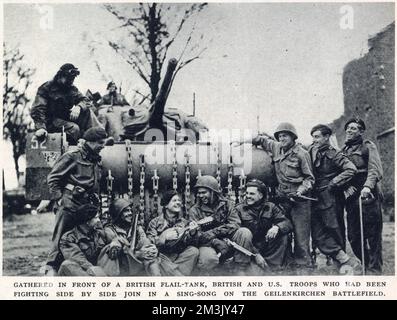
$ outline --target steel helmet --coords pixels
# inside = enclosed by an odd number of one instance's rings
[[[286,132],[291,133],[295,140],[296,139],[298,138],[297,132],[295,128],[292,124],[285,122],[284,123],[280,123],[275,132],[274,135],[274,136],[278,142],[279,140],[279,134],[282,132]]]
[[[117,221],[119,218],[121,214],[124,209],[131,206],[131,204],[128,200],[121,198],[116,198],[111,204],[109,210],[109,215],[110,215],[113,222]]]
[[[196,189],[201,187],[210,189],[211,190],[219,194],[221,193],[221,190],[218,184],[218,181],[213,176],[207,175],[202,176],[198,177],[196,184],[194,187]]]

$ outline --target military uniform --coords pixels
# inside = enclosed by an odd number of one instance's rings
[[[104,95],[99,103],[99,105],[123,106],[127,105],[128,107],[129,103],[126,100],[124,96],[124,95],[117,93],[111,93]]]
[[[281,209],[271,202],[261,201],[253,205],[248,205],[244,203],[238,204],[233,210],[233,214],[239,218],[238,226],[241,226],[233,236],[233,241],[254,253],[260,253],[264,258],[267,264],[271,267],[281,267],[285,265],[286,261],[288,245],[288,234],[293,230],[292,225],[288,218],[286,218]],[[234,256],[235,262],[239,264],[250,264],[251,257],[237,251]],[[265,237],[267,233],[272,226],[278,226],[279,230],[277,236],[273,239],[266,241]]]
[[[347,141],[341,151],[354,163],[358,170],[357,173],[351,181],[350,185],[356,188],[358,191],[346,200],[348,238],[355,255],[361,259],[360,225],[359,212],[359,200],[360,192],[363,187],[368,187],[373,195],[373,199],[363,202],[364,244],[365,264],[368,270],[377,273],[382,272],[382,216],[381,203],[382,195],[380,189],[379,183],[382,178],[383,171],[378,151],[375,144],[368,140],[363,140],[361,136],[351,141]]]
[[[309,148],[309,153],[312,159],[314,175],[316,179],[313,192],[314,196],[318,198],[318,202],[313,202],[312,207],[312,238],[314,246],[318,248],[322,253],[335,259],[340,250],[346,251],[344,212],[344,201],[343,188],[352,178],[357,170],[354,164],[344,155],[331,146],[327,144],[318,148],[313,145]]]
[[[164,213],[150,221],[147,230],[147,236],[152,243],[156,245],[160,253],[164,254],[170,260],[177,265],[180,272],[184,275],[190,275],[197,263],[198,255],[199,254],[198,249],[194,246],[198,243],[196,237],[190,235],[189,232],[184,233],[178,241],[167,241],[164,243],[161,242],[160,237],[161,233],[170,228],[175,228],[179,232],[183,232],[189,223],[186,219],[179,217],[171,218]]]
[[[90,230],[87,226],[83,224],[73,228],[72,230],[65,233],[60,240],[59,245],[60,250],[65,260],[62,264],[59,270],[59,276],[88,276],[87,270],[91,269],[95,270],[95,276],[107,276],[100,267],[97,267],[97,259],[106,243],[103,234],[94,229]]]
[[[210,270],[219,264],[219,258],[215,248],[212,247],[212,241],[215,239],[220,239],[227,238],[231,239],[238,228],[238,224],[239,220],[235,212],[232,211],[232,203],[225,199],[221,199],[211,207],[207,205],[197,203],[191,207],[188,213],[189,219],[191,221],[199,221],[207,217],[213,217],[213,222],[202,227],[199,239],[199,248],[200,252],[198,264],[198,268],[202,270]]]
[[[47,264],[57,268],[62,258],[59,254],[58,244],[61,237],[65,232],[71,229],[76,225],[76,212],[79,206],[97,201],[99,192],[99,184],[101,176],[100,156],[94,153],[85,142],[76,149],[65,153],[58,159],[51,171],[47,179],[50,192],[53,200],[60,201],[60,205],[56,204],[56,219],[55,226],[52,238],[52,247],[49,256],[47,260]]]
[[[88,99],[83,95],[79,91],[75,86],[66,87],[62,86],[53,79],[40,86],[38,90],[34,101],[32,105],[30,115],[34,121],[36,130],[41,129],[45,129],[49,132],[61,132],[63,126],[65,131],[72,143],[77,143],[78,139],[82,136],[85,131],[91,127],[99,126],[100,124],[95,115],[88,106]],[[70,109],[77,104],[81,109],[79,117],[75,121],[70,119]]]
[[[265,136],[258,136],[251,141],[255,145],[260,145],[265,150],[271,153],[275,167],[278,184],[276,192],[279,199],[287,199],[289,194],[299,192],[306,195],[311,190],[314,183],[314,178],[309,154],[300,144],[296,144],[286,151],[283,150],[280,143]],[[291,220],[294,228],[294,260],[297,265],[308,266],[311,264],[310,253],[310,234],[311,206],[310,202],[306,200],[299,200],[293,202],[286,200],[282,205],[286,212],[287,217]]]

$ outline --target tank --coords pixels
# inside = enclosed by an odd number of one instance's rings
[[[166,142],[160,143],[131,142],[129,145],[131,149],[130,153],[133,185],[134,192],[139,191],[140,175],[143,165],[145,176],[145,187],[151,189],[154,175],[159,177],[159,191],[163,191],[174,187],[174,176],[179,190],[184,190],[186,182],[186,172],[187,170],[193,187],[198,175],[210,175],[219,178],[222,187],[226,188],[229,182],[227,178],[232,177],[232,186],[237,187],[240,183],[240,178],[244,179],[257,178],[271,186],[275,185],[275,175],[271,157],[268,153],[261,149],[247,144],[239,146],[232,146],[228,144],[199,143],[195,144]],[[126,144],[115,144],[114,146],[106,147],[101,153],[104,172],[103,170],[104,185],[109,177],[109,173],[114,180],[114,189],[120,193],[127,192],[128,182],[128,155]]]
[[[238,146],[222,143],[196,142],[200,132],[208,130],[202,122],[174,109],[166,111],[165,107],[172,83],[172,79],[177,63],[176,59],[170,59],[163,81],[156,99],[148,108],[139,109],[128,106],[103,106],[98,111],[98,115],[110,135],[121,141],[116,142],[113,146],[106,146],[101,152],[103,167],[103,178],[101,182],[103,193],[134,194],[155,190],[160,193],[171,188],[185,191],[194,186],[198,175],[211,175],[216,177],[221,187],[230,194],[235,190],[242,190],[247,179],[258,178],[272,187],[276,181],[271,157],[266,151],[247,144]],[[38,141],[34,134],[30,133],[27,138],[27,186],[26,195],[29,200],[48,200],[50,196],[46,179],[54,163],[61,154],[76,146],[68,146],[65,135],[61,133],[49,134],[45,141]]]

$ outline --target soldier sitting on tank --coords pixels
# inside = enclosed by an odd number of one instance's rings
[[[160,252],[176,265],[177,269],[174,271],[174,275],[187,276],[191,274],[197,263],[199,252],[195,245],[197,245],[197,224],[193,222],[189,222],[182,217],[182,205],[180,197],[177,192],[172,190],[164,193],[161,200],[162,214],[150,221],[147,230],[147,235],[151,242],[155,244]]]
[[[189,220],[197,222],[207,217],[212,217],[214,220],[206,225],[201,226],[199,237],[199,250],[200,254],[197,266],[200,273],[206,274],[216,267],[219,263],[227,259],[232,252],[227,244],[222,240],[225,238],[232,238],[238,227],[239,220],[236,214],[232,210],[233,204],[223,197],[220,188],[216,179],[209,175],[199,176],[195,188],[197,203],[189,209]]]
[[[77,211],[77,218],[76,220],[77,226],[63,235],[60,240],[59,245],[60,250],[65,260],[64,260],[59,269],[58,276],[106,276],[106,274],[102,268],[96,265],[98,258],[106,243],[104,231],[98,215],[98,207],[90,204],[86,204],[79,207]]]
[[[101,178],[101,158],[99,154],[104,147],[107,136],[105,130],[101,127],[95,127],[87,130],[83,137],[85,141],[74,150],[66,151],[56,162],[47,178],[49,189],[51,196],[51,200],[55,201],[56,222],[52,238],[52,246],[47,260],[46,275],[52,275],[58,268],[62,260],[62,255],[60,255],[58,246],[61,236],[76,225],[76,219],[78,218],[77,209],[80,205],[91,203],[97,204],[99,201],[99,182]]]
[[[234,258],[234,262],[237,267],[237,271],[239,275],[259,275],[268,268],[275,271],[280,271],[286,266],[289,241],[288,235],[292,230],[292,225],[289,219],[284,215],[283,211],[272,202],[267,201],[267,188],[265,184],[259,180],[254,179],[247,182],[246,187],[246,196],[244,201],[236,206],[233,210],[233,215],[238,216],[240,228],[234,234],[233,239],[236,243],[254,254],[253,258],[235,249]],[[263,268],[258,270],[258,266]]]
[[[92,127],[101,125],[93,112],[89,107],[89,100],[83,95],[79,91],[73,84],[74,80],[81,73],[73,64],[67,63],[62,66],[56,74],[53,80],[46,82],[39,87],[34,101],[31,108],[30,114],[35,124],[36,134],[37,138],[43,138],[49,133],[65,131],[69,143],[73,144],[77,144],[79,138],[81,138],[85,131]]]
[[[114,200],[111,205],[109,211],[112,221],[111,223],[106,224],[104,228],[107,240],[109,244],[103,255],[99,259],[99,263],[109,276],[123,276],[142,275],[162,276],[182,275],[177,269],[178,266],[172,262],[162,254],[159,256],[157,247],[148,239],[144,230],[138,221],[134,221],[139,217],[133,213],[130,202],[124,199],[120,198]]]

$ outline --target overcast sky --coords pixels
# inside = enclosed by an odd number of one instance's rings
[[[197,32],[206,34],[203,43],[209,47],[201,59],[193,62],[179,73],[170,94],[168,106],[178,107],[190,113],[192,109],[192,93],[196,93],[197,114],[212,128],[256,128],[256,119],[259,109],[261,130],[272,132],[280,121],[290,121],[295,124],[303,141],[310,140],[309,132],[311,127],[320,122],[330,122],[341,115],[343,111],[342,76],[343,68],[348,62],[361,56],[367,52],[367,40],[369,36],[375,34],[394,20],[394,3],[362,4],[350,4],[354,12],[353,29],[342,29],[340,25],[342,4],[262,4],[211,4],[200,15],[196,22]],[[108,80],[113,79],[127,87],[142,88],[142,83],[121,59],[105,45],[95,54],[106,74],[106,79],[98,72],[88,52],[87,42],[91,39],[102,41],[106,38],[108,30],[116,27],[117,21],[98,4],[65,4],[52,6],[54,22],[50,31],[40,28],[41,15],[38,8],[31,4],[5,5],[4,14],[4,30],[5,42],[12,46],[19,44],[29,63],[37,69],[32,89],[51,78],[59,67],[66,62],[72,62],[82,71],[75,84],[83,93],[89,88],[93,91],[99,91],[103,94]],[[181,51],[182,41],[171,50],[170,56]]]

